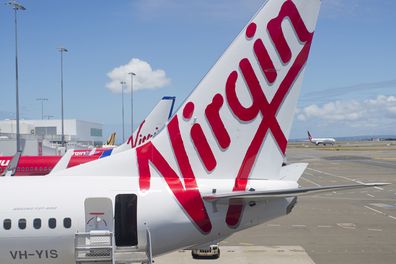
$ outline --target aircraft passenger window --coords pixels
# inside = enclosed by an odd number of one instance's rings
[[[56,228],[56,219],[55,218],[51,218],[48,220],[48,224],[49,228],[53,229]]]
[[[6,231],[7,230],[11,229],[11,219],[4,219],[3,223],[3,227]]]
[[[33,221],[33,227],[36,229],[40,229],[41,227],[41,219],[37,218],[36,217]]]
[[[68,229],[69,228],[71,227],[71,218],[64,218],[63,223],[64,227]]]
[[[23,230],[26,228],[26,219],[19,219],[18,223],[18,227]]]

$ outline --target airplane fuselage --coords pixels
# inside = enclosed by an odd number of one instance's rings
[[[0,263],[16,263],[20,264],[47,263],[75,263],[74,256],[74,244],[75,234],[95,230],[107,230],[114,233],[114,239],[117,240],[117,232],[125,234],[125,230],[114,230],[119,216],[116,211],[117,196],[136,195],[136,220],[135,227],[137,244],[132,246],[144,251],[146,247],[146,228],[152,233],[152,251],[154,256],[178,249],[191,247],[221,240],[235,232],[258,224],[286,214],[290,204],[294,204],[293,198],[281,198],[263,202],[258,201],[247,204],[244,208],[242,219],[236,228],[230,228],[225,222],[228,204],[204,202],[212,227],[209,233],[204,233],[194,225],[172,193],[166,186],[162,178],[152,178],[152,189],[143,192],[139,190],[137,177],[120,177],[116,176],[102,177],[4,177],[0,179],[0,199],[2,203],[0,214]],[[222,180],[201,180],[200,185],[200,194],[211,194],[214,188],[219,192],[226,192],[234,181]],[[256,185],[262,189],[278,189],[296,187],[294,182],[268,181],[259,181]],[[188,202],[195,203],[194,197]],[[119,243],[128,243],[123,240]]]
[[[313,138],[309,140],[314,144],[319,145],[321,144],[324,145],[331,144],[329,145],[334,145],[336,141],[334,138]]]

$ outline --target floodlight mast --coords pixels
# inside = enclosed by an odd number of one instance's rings
[[[122,101],[122,142],[126,141],[125,140],[125,128],[124,111],[124,87],[126,83],[125,81],[121,81],[120,83],[121,85]]]
[[[17,11],[20,10],[26,10],[26,8],[22,5],[15,1],[14,1],[6,3],[9,5],[14,9],[14,13],[15,35],[15,66],[16,88],[16,152],[22,152],[20,141],[20,137],[19,106],[19,83],[18,62],[18,44],[17,31],[18,33],[17,26]]]
[[[61,139],[61,144],[63,148],[65,146],[64,127],[64,108],[63,89],[63,53],[68,51],[66,48],[62,47],[61,47],[57,49],[60,53],[61,57],[61,63],[60,67],[61,73],[60,71],[61,77],[61,134],[62,132]]]
[[[133,132],[133,80],[134,76],[135,76],[137,75],[133,72],[129,72],[128,74],[130,75],[131,79],[131,129],[130,133],[132,136]]]

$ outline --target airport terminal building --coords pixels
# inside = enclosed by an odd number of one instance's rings
[[[21,145],[23,148],[23,155],[57,155],[62,153],[61,145],[62,125],[60,119],[51,119],[49,120],[20,120],[20,125]],[[103,141],[103,124],[75,119],[64,119],[64,131],[65,139],[68,148],[79,149],[102,145]],[[15,154],[16,148],[16,120],[2,120],[0,123],[0,155],[11,155]]]

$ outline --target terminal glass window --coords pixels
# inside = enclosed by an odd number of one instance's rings
[[[56,135],[56,127],[35,127],[35,134],[39,136],[54,135]]]
[[[94,137],[102,137],[102,129],[95,128],[91,128],[90,131],[90,135]]]

